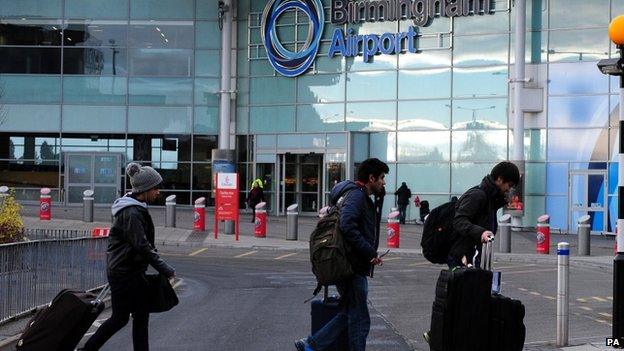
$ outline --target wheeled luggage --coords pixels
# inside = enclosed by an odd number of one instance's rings
[[[60,292],[51,302],[48,306],[38,312],[29,322],[15,348],[19,351],[73,351],[98,316],[104,308],[102,300],[109,290],[108,284],[98,296],[89,292],[66,289]]]
[[[311,302],[311,317],[312,323],[311,334],[313,335],[323,327],[337,315],[342,309],[340,302],[340,299],[334,296],[328,296],[328,287],[324,286],[324,295],[323,299],[316,299]],[[341,335],[337,342],[334,343],[330,351],[348,351],[348,335],[346,329]]]

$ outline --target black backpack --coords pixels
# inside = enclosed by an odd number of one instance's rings
[[[349,249],[345,242],[340,229],[340,209],[345,199],[353,189],[341,197],[336,205],[328,209],[328,214],[321,218],[310,236],[310,258],[312,266],[312,271],[318,282],[316,294],[322,286],[334,285],[353,276],[354,272],[348,257]]]
[[[423,255],[428,261],[438,264],[443,264],[447,263],[447,259],[452,242],[453,234],[453,222],[455,215],[455,209],[456,201],[445,203],[433,209],[429,214],[424,223],[421,244]]]

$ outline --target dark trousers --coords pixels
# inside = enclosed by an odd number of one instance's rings
[[[480,245],[478,251],[476,248],[477,246],[472,238],[468,236],[456,235],[453,240],[453,244],[452,245],[447,259],[447,263],[450,269],[463,266],[462,259],[465,255],[467,262],[474,265],[472,266],[479,267],[481,259]]]
[[[147,282],[143,274],[129,278],[115,279],[109,278],[109,282],[111,289],[112,316],[101,325],[96,332],[86,343],[84,347],[85,351],[99,350],[110,338],[127,324],[131,314],[133,318],[132,329],[133,345],[134,351],[149,351],[149,345],[148,336],[149,314],[142,301],[146,301]]]
[[[370,318],[367,304],[368,286],[367,278],[365,276],[356,274],[354,277],[345,283],[337,286],[343,300],[344,304],[343,310],[316,333],[308,338],[308,342],[314,350],[319,351],[326,350],[342,333],[346,328],[349,338],[349,347],[351,351],[364,351],[366,347],[366,341],[370,328]]]
[[[405,224],[406,218],[406,214],[407,204],[399,204],[398,206],[400,214],[400,224]]]
[[[255,205],[254,205],[252,206],[251,207],[252,212],[251,223],[255,223]]]

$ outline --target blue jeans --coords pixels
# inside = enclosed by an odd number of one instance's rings
[[[308,338],[308,342],[314,350],[319,351],[326,350],[339,336],[346,328],[349,336],[349,347],[351,351],[364,351],[366,348],[366,341],[370,328],[370,318],[367,304],[368,286],[367,278],[365,276],[356,274],[351,280],[337,286],[343,300],[344,306],[342,311],[338,313],[335,317],[316,333]]]

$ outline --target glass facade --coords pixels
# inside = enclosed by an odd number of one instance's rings
[[[324,0],[326,22],[317,57],[310,70],[295,78],[281,76],[270,66],[261,36],[261,20],[266,1],[239,0],[235,12],[233,59],[233,74],[236,78],[236,107],[233,111],[239,172],[243,175],[242,188],[248,188],[253,177],[270,174],[274,193],[290,171],[325,179],[321,192],[329,191],[331,178],[342,179],[365,157],[379,157],[391,164],[388,189],[405,180],[415,194],[436,206],[476,184],[497,162],[510,158],[514,142],[509,115],[510,93],[508,79],[514,67],[514,15],[509,0],[496,0],[493,15],[433,19],[431,26],[419,28],[418,52],[374,56],[368,64],[360,58],[327,57],[336,25],[330,23],[329,0]],[[211,149],[216,148],[219,128],[220,50],[222,45],[217,16],[218,0],[0,0],[0,100],[2,108],[0,131],[0,183],[15,187],[24,199],[34,199],[40,186],[54,187],[58,201],[67,201],[66,178],[78,169],[66,166],[67,153],[110,153],[122,155],[121,164],[134,160],[150,164],[164,174],[164,194],[178,194],[178,202],[186,204],[210,191]],[[551,213],[553,227],[567,229],[573,220],[574,189],[565,180],[582,171],[604,173],[605,177],[588,177],[591,204],[606,194],[609,216],[604,230],[612,231],[616,215],[618,83],[597,70],[596,61],[618,55],[606,36],[610,19],[624,11],[624,0],[527,0],[527,74],[534,79],[528,86],[544,88],[544,110],[525,115],[525,225],[533,225],[538,214]],[[279,40],[287,50],[298,51],[305,47],[310,23],[304,12],[288,11],[277,22]],[[405,20],[339,26],[356,34],[405,32],[413,22]],[[282,153],[302,154],[313,151],[325,154],[320,163],[282,157]],[[310,137],[311,147],[295,148],[275,136]],[[302,195],[310,192],[309,185],[300,179],[299,190]],[[320,203],[301,198],[310,209]],[[602,230],[596,214],[593,228]],[[322,134],[323,146],[313,143]],[[295,190],[283,189],[292,199]],[[409,217],[417,218],[414,206]],[[391,194],[386,203],[395,204]]]

